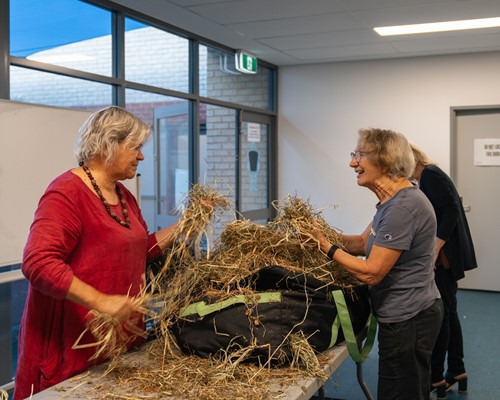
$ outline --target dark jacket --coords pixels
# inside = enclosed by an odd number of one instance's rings
[[[470,270],[477,267],[477,263],[472,239],[460,196],[459,195],[454,184],[448,175],[438,167],[434,165],[427,165],[423,170],[420,177],[419,184],[420,188],[429,199],[432,204],[435,211],[438,225],[437,230],[437,236],[446,242],[442,249],[445,254],[450,266],[452,274],[457,281],[465,276],[464,271]]]

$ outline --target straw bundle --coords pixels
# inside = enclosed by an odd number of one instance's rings
[[[200,248],[202,241],[209,237],[210,223],[218,212],[229,207],[229,202],[214,191],[195,184],[186,197],[187,206],[183,207],[173,246],[166,254],[166,260],[158,274],[150,278],[150,282],[138,301],[156,312],[153,318],[156,334],[162,347],[156,354],[161,350],[161,365],[146,371],[127,371],[127,375],[120,375],[120,382],[139,384],[143,382],[145,386],[137,388],[139,392],[152,391],[162,396],[171,396],[177,398],[192,398],[223,399],[228,398],[265,399],[278,398],[267,389],[271,379],[279,375],[280,379],[285,379],[289,371],[293,377],[308,376],[323,376],[317,356],[301,332],[288,335],[282,345],[292,348],[294,356],[289,367],[276,372],[267,365],[242,364],[252,351],[252,346],[226,352],[222,351],[216,356],[206,359],[182,355],[170,331],[171,326],[180,318],[181,311],[190,304],[209,297],[219,300],[238,294],[252,294],[251,283],[244,279],[266,266],[278,265],[293,271],[308,274],[324,282],[348,288],[362,284],[328,258],[319,248],[319,244],[309,233],[314,229],[320,229],[330,242],[343,247],[341,236],[325,222],[320,213],[299,198],[290,196],[282,202],[274,204],[279,216],[264,226],[242,219],[230,221],[212,248],[208,242],[205,250]],[[112,357],[124,351],[117,340],[110,340],[106,343],[100,343],[100,347],[107,347],[99,353]],[[106,334],[95,334],[103,341]],[[95,316],[95,324],[99,326],[99,316]],[[119,334],[107,334],[119,340]],[[119,374],[115,364],[114,374]]]
[[[74,349],[81,349],[91,347],[96,347],[96,351],[89,360],[96,360],[113,359],[127,351],[127,345],[135,340],[137,336],[125,332],[123,325],[118,319],[109,315],[100,313],[95,310],[90,310],[88,317],[87,328],[81,334],[72,347]],[[142,294],[133,299],[137,309],[142,315],[151,316],[152,312],[146,306],[152,295],[143,289]],[[86,332],[90,332],[96,340],[96,343],[83,344],[79,344]],[[145,331],[143,337],[147,337]]]
[[[162,362],[162,349],[159,342],[153,342],[145,355],[147,359],[145,363],[135,364],[127,360],[118,359],[113,370],[107,373],[107,377],[115,382],[115,385],[99,384],[99,372],[88,374],[73,392],[77,392],[80,387],[85,387],[82,398],[134,400],[145,399],[170,399],[183,400],[198,399],[221,400],[233,399],[250,400],[264,400],[285,399],[286,388],[312,376],[325,378],[324,372],[320,369],[306,371],[301,361],[286,368],[264,368],[260,365],[241,363],[239,358],[246,349],[230,354],[224,353],[214,358],[202,358],[184,355],[176,352]],[[325,356],[310,354],[311,358],[309,362],[321,364]],[[296,337],[299,342],[304,338]]]
[[[171,249],[164,265],[164,269],[173,264],[185,263],[190,264],[194,263],[193,256],[196,260],[201,257],[200,248],[200,244],[203,238],[208,239],[211,227],[209,223],[213,214],[218,210],[224,210],[230,205],[229,201],[223,196],[219,194],[213,189],[204,186],[200,184],[195,184],[189,191],[183,200],[183,205],[181,211],[181,217],[175,235],[175,241],[174,245]],[[210,252],[210,245],[207,241],[207,257]],[[160,275],[165,273],[162,268]]]

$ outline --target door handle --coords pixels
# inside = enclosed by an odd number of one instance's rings
[[[463,197],[461,196],[459,196],[460,200],[460,202],[463,206],[464,212],[470,212],[471,208],[471,206],[469,205],[464,206],[463,203]]]

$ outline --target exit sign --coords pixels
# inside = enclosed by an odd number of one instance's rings
[[[257,58],[250,54],[243,51],[238,51],[235,55],[235,65],[237,70],[244,73],[251,74],[257,74]]]

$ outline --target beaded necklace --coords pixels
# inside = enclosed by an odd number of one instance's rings
[[[87,166],[83,165],[81,166],[88,177],[93,187],[103,204],[107,211],[110,216],[114,219],[121,225],[128,228],[130,227],[130,220],[128,216],[128,211],[126,207],[126,203],[119,185],[115,185],[115,189],[121,204],[123,214],[125,221],[119,218],[111,209],[109,204],[103,195],[101,190]]]

